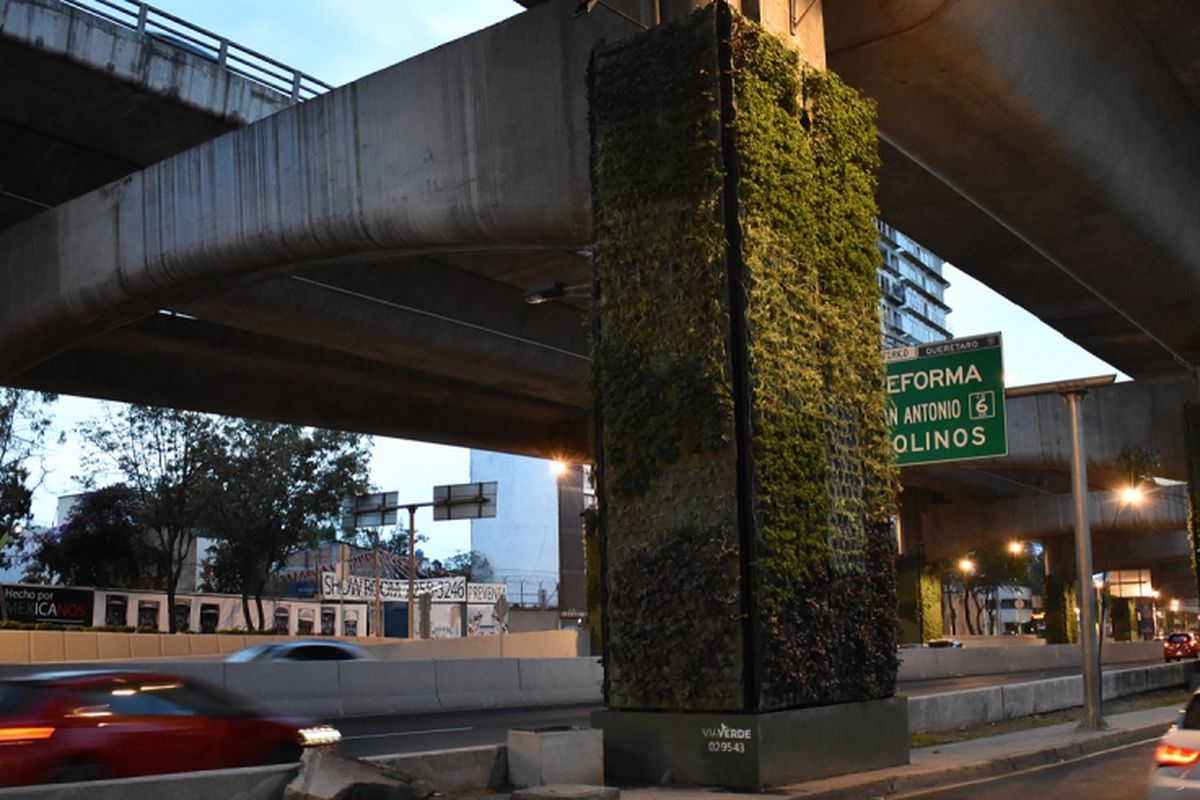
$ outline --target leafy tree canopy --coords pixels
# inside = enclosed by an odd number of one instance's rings
[[[33,582],[56,582],[69,585],[127,588],[139,585],[143,576],[143,565],[151,560],[144,530],[138,522],[138,510],[131,490],[127,486],[117,484],[82,495],[64,524],[56,528],[31,534],[32,551],[28,557],[24,579]]]
[[[174,607],[174,597],[187,560],[211,508],[218,485],[214,472],[225,459],[213,416],[177,409],[132,405],[109,411],[104,418],[90,420],[78,429],[90,449],[84,459],[84,484],[91,487],[116,475],[130,491],[136,521],[146,533],[150,547],[148,552],[156,586],[166,592],[169,607]],[[175,615],[169,615],[171,630],[175,631]]]
[[[12,566],[13,561],[11,555],[21,549],[24,527],[30,520],[32,492],[41,476],[30,472],[35,469],[51,421],[46,406],[56,398],[51,395],[0,387],[0,538],[4,542],[0,547],[0,567]]]
[[[254,595],[258,609],[258,628],[263,626],[261,598],[270,577],[297,550],[314,544],[338,514],[342,497],[366,491],[369,438],[362,435],[232,418],[223,423],[220,433],[225,458],[215,471],[219,487],[208,518],[212,532],[218,539],[210,564],[221,585],[236,588],[245,598]],[[253,627],[246,608],[247,627]]]

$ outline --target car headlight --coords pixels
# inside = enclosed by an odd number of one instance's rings
[[[341,734],[336,728],[326,725],[302,728],[298,732],[298,743],[304,747],[325,746],[335,744],[341,739]]]

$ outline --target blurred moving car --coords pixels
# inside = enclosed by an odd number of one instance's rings
[[[951,638],[930,639],[925,643],[926,647],[935,648],[960,648],[964,646],[960,640]]]
[[[1177,632],[1167,635],[1163,642],[1163,653],[1164,661],[1169,662],[1173,660],[1192,659],[1200,657],[1200,638],[1196,634],[1184,632]]]
[[[1150,778],[1149,800],[1200,798],[1200,691],[1193,695],[1173,726],[1161,738],[1155,750],[1155,766]]]
[[[331,745],[341,738],[336,729],[260,712],[212,687],[172,675],[125,671],[49,673],[0,683],[0,783],[7,785],[103,779],[296,761],[305,746]]]
[[[373,658],[365,649],[352,643],[333,640],[285,640],[283,641],[256,645],[237,651],[226,658],[226,662],[289,661],[369,660]]]

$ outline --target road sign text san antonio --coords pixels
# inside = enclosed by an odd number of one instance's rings
[[[884,351],[886,369],[887,412],[897,464],[901,466],[946,461],[1002,456],[1007,454],[1006,421],[1002,367],[1001,336],[996,333]]]

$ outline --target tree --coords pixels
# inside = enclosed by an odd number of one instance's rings
[[[476,550],[464,552],[459,552],[446,559],[443,566],[446,572],[453,575],[461,575],[471,582],[484,582],[492,579],[494,574],[493,569],[488,559]]]
[[[241,594],[246,628],[264,628],[262,596],[270,578],[298,548],[315,541],[320,533],[338,515],[342,498],[366,490],[369,439],[361,435],[232,418],[223,424],[221,434],[226,457],[216,472],[220,490],[210,512],[210,526],[218,539],[211,562],[218,586],[233,587]],[[257,624],[251,619],[249,597],[255,598]]]
[[[81,435],[91,448],[84,465],[88,473],[84,483],[89,486],[115,469],[131,492],[137,522],[148,535],[155,586],[166,592],[168,609],[174,609],[176,592],[184,566],[208,515],[218,486],[214,470],[224,459],[214,420],[207,415],[183,410],[133,405],[107,415],[106,420],[92,420],[80,427]],[[171,633],[176,631],[175,613],[168,613]]]
[[[983,619],[985,612],[991,619],[993,631],[996,625],[995,608],[999,588],[1021,585],[1028,577],[1028,562],[1024,550],[1019,554],[1012,553],[1004,543],[989,543],[976,548],[969,554],[968,559],[973,565],[973,570],[964,570],[960,579],[967,598],[974,601],[975,611],[973,620],[968,607],[966,620],[968,632],[972,634],[987,632]]]
[[[143,577],[142,565],[148,562],[150,556],[143,529],[138,521],[138,508],[128,487],[118,484],[84,494],[72,510],[67,521],[59,527],[36,533],[32,537],[33,549],[27,558],[25,580],[39,582],[55,581],[63,584],[117,588],[137,587]]]
[[[6,568],[13,565],[12,555],[21,549],[23,528],[30,520],[32,493],[40,476],[31,475],[31,462],[38,458],[51,421],[44,407],[55,399],[53,395],[44,394],[9,388],[0,388],[0,540],[0,567]]]

